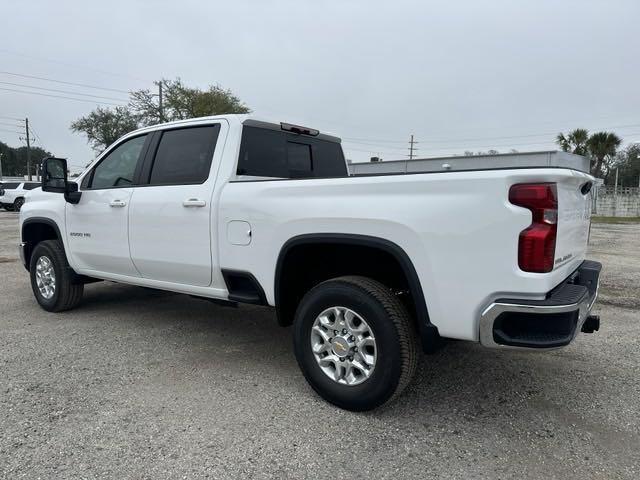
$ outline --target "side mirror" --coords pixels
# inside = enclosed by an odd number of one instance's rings
[[[66,193],[67,189],[67,163],[65,159],[49,157],[42,161],[42,190],[46,192],[61,193]]]
[[[81,196],[81,192],[79,192],[77,183],[72,182],[68,182],[67,175],[67,164],[66,159],[48,157],[42,161],[42,190],[48,192],[59,193],[63,193],[65,199],[68,203],[77,204],[80,200]]]

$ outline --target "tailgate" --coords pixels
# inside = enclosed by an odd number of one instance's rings
[[[557,182],[558,205],[558,226],[554,265],[554,270],[566,264],[585,259],[589,234],[592,199],[590,189],[593,178],[586,175],[578,175],[569,177],[563,177]]]

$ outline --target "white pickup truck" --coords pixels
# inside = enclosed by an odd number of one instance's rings
[[[263,121],[247,116],[226,115],[163,124],[131,132],[106,150],[75,182],[68,182],[66,160],[53,158],[44,160],[42,188],[29,193],[20,213],[21,253],[37,302],[47,311],[64,311],[80,303],[85,283],[100,279],[206,297],[220,303],[249,303],[275,307],[279,325],[293,325],[294,352],[305,378],[323,398],[345,409],[360,410],[372,409],[394,398],[410,381],[422,352],[432,352],[447,338],[479,342],[486,347],[543,350],[568,345],[578,333],[598,330],[599,317],[589,314],[596,297],[601,265],[585,259],[590,223],[591,175],[571,168],[537,167],[470,169],[423,173],[349,176],[339,138],[291,124]]]

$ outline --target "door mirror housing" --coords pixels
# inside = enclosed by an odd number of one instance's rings
[[[42,166],[42,190],[46,192],[61,193],[66,193],[67,189],[67,164],[66,159],[50,157],[43,159]]]
[[[67,173],[67,164],[66,159],[49,157],[43,160],[41,169],[42,173],[42,190],[46,192],[59,193],[63,193],[66,201],[73,204],[77,204],[81,197],[81,192],[79,192],[77,183],[72,182],[68,182]]]

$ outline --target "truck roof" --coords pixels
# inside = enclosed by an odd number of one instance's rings
[[[289,125],[295,127],[300,126],[293,124],[256,115],[248,114],[226,114],[222,115],[218,115],[192,118],[183,120],[161,123],[154,125],[141,128],[131,132],[126,136],[131,136],[137,134],[175,126],[181,126],[199,124],[206,124],[207,122],[224,119],[232,123],[238,123],[263,128],[270,128],[279,130],[284,129],[282,125]],[[312,127],[300,127],[310,130],[314,130],[318,133],[312,136],[328,141],[341,142],[340,138],[331,134],[323,133]]]

